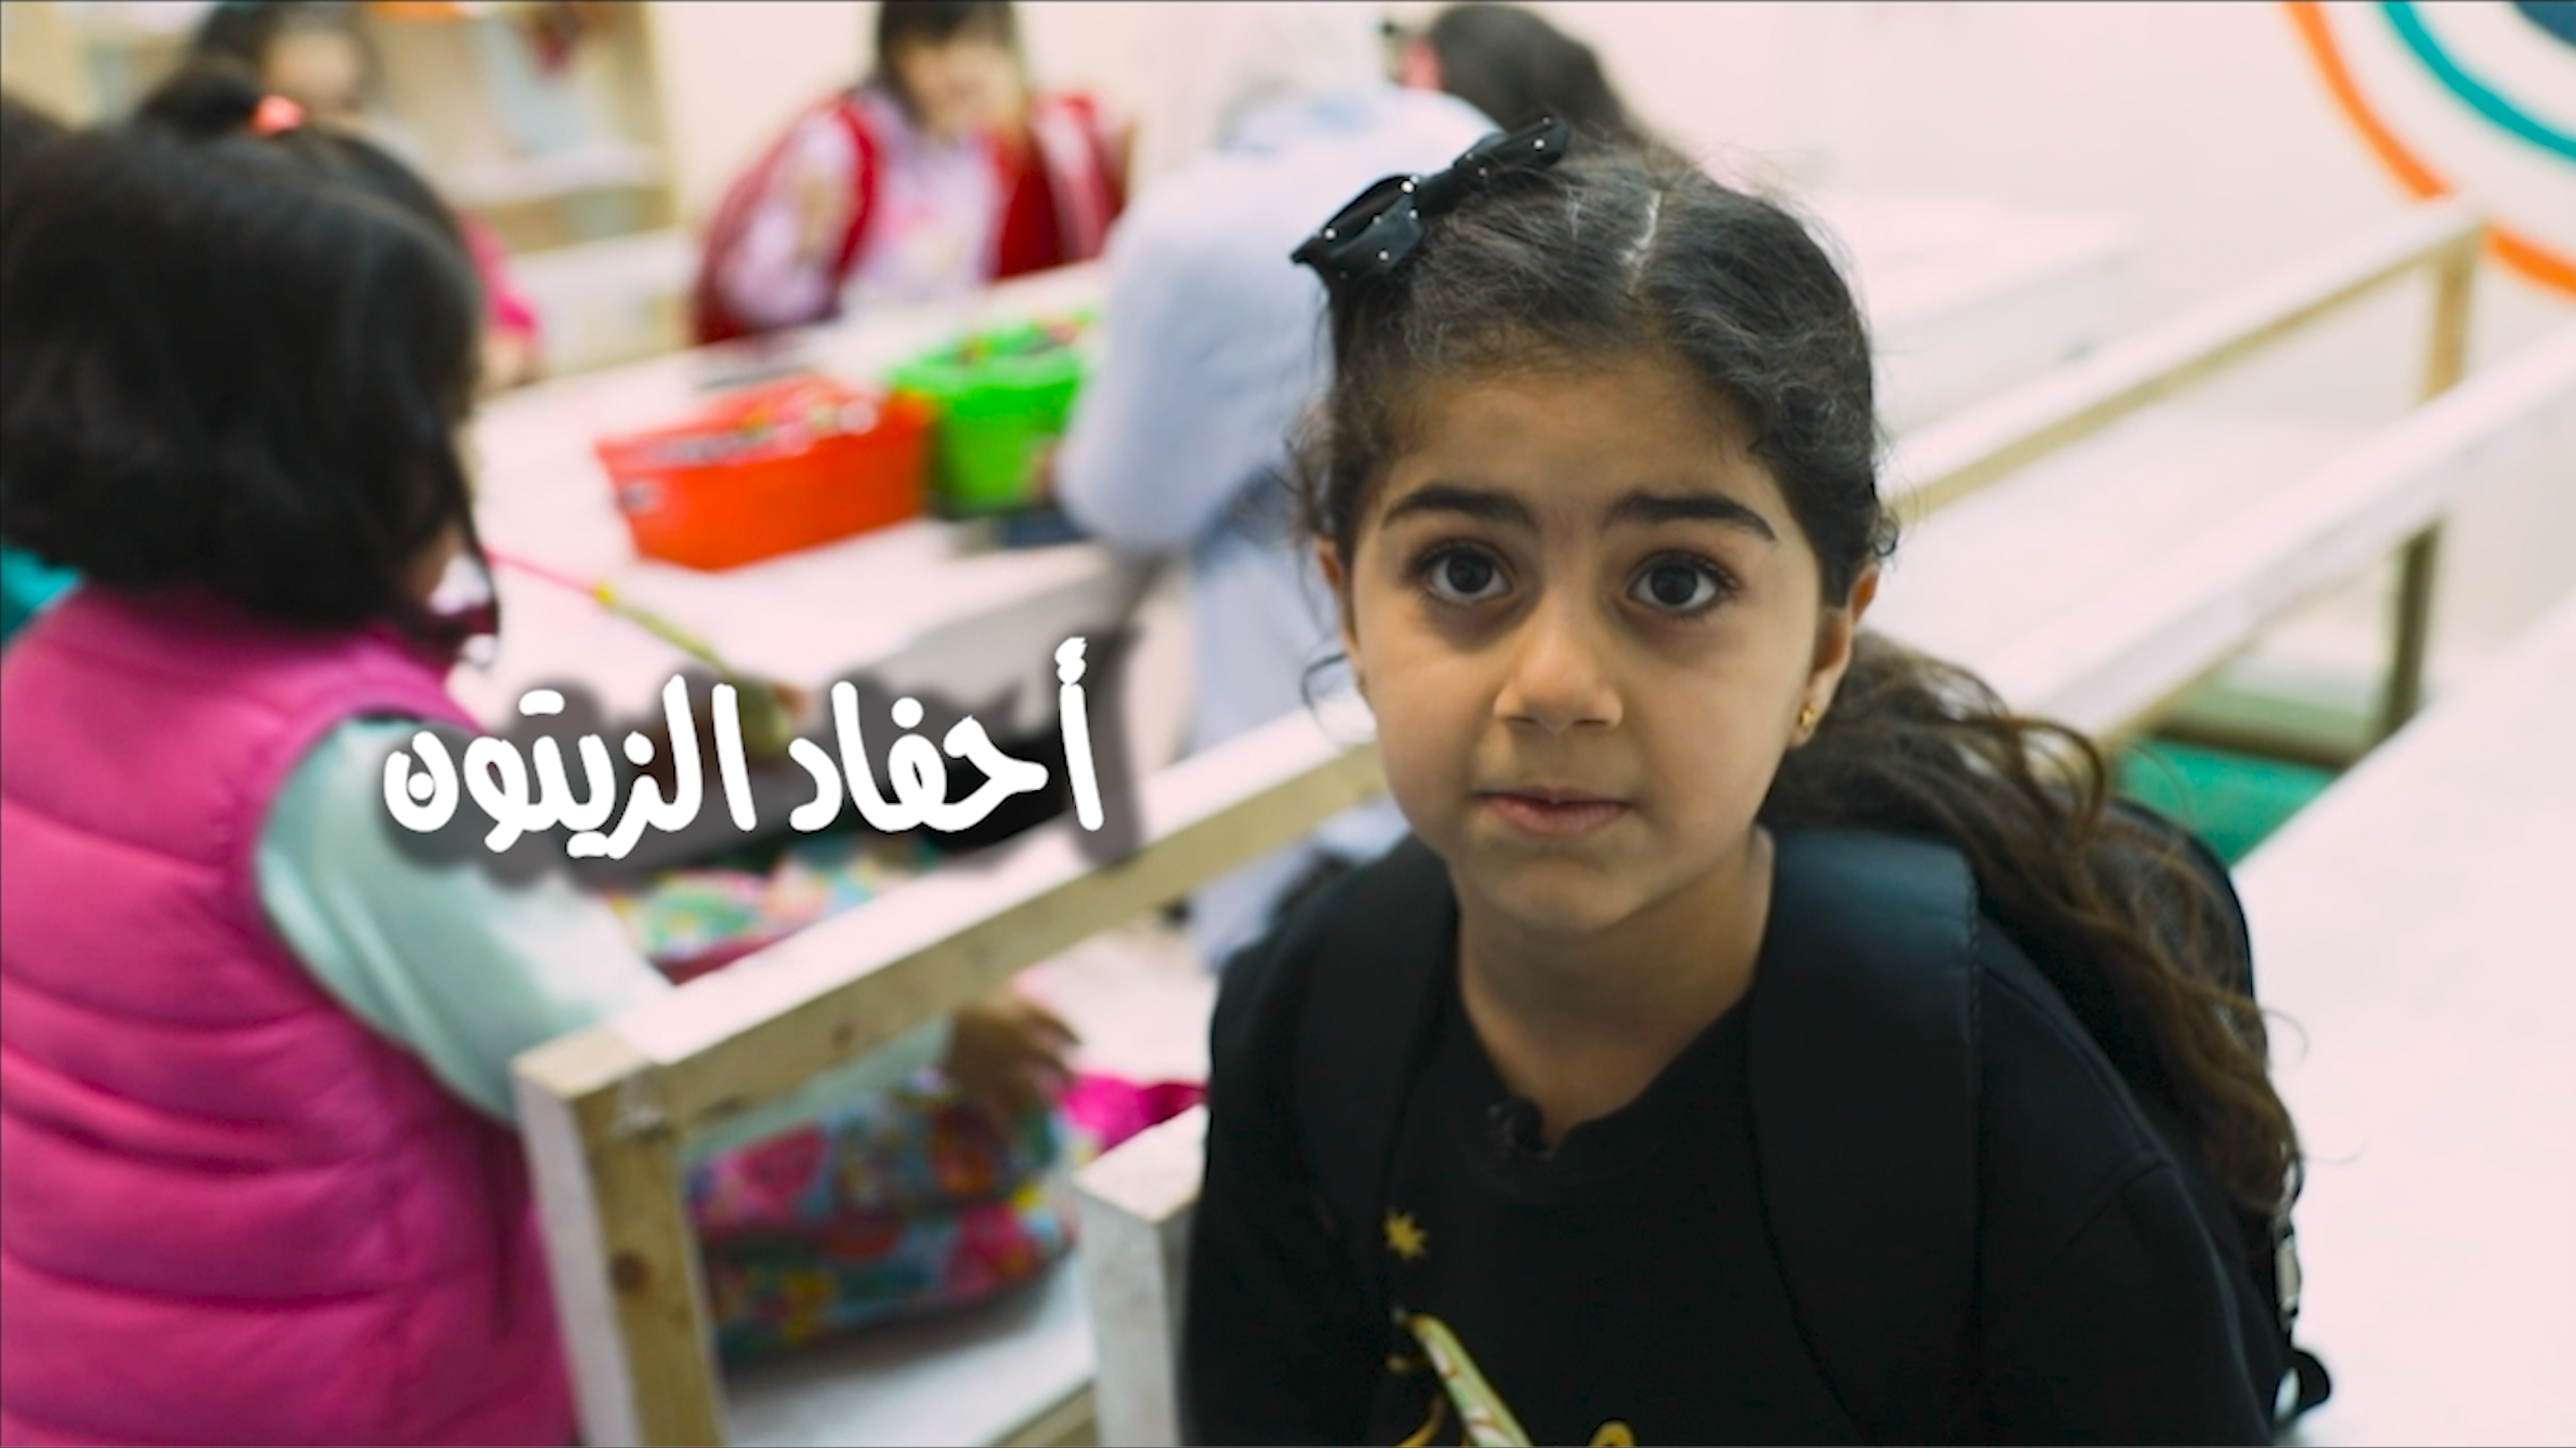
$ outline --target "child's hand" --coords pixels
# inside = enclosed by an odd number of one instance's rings
[[[487,398],[537,380],[540,369],[536,345],[529,335],[499,327],[488,327],[484,331],[482,349],[483,364],[480,379],[481,394]]]
[[[956,1014],[944,1070],[967,1099],[1000,1119],[1052,1103],[1071,1082],[1069,1055],[1080,1039],[1068,1025],[1047,1008],[1006,987],[969,1003]]]
[[[728,681],[737,689],[737,713],[746,764],[755,768],[777,766],[788,760],[787,746],[795,735],[811,727],[821,716],[819,696],[809,690],[757,680],[737,678]],[[702,780],[712,780],[719,765],[713,694],[704,678],[690,680],[690,707]],[[656,782],[668,797],[676,788],[676,764],[666,717],[658,715],[640,730],[654,746],[652,760],[638,771]]]
[[[1021,482],[1023,503],[1032,506],[1053,504],[1055,495],[1058,442],[1051,441],[1034,450]]]
[[[845,179],[824,167],[804,163],[796,168],[791,185],[796,227],[795,256],[800,263],[816,263],[828,257],[837,248],[848,225],[849,201]]]

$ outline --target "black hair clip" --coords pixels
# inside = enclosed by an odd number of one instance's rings
[[[1313,268],[1335,287],[1359,278],[1386,276],[1398,268],[1421,244],[1427,219],[1451,211],[1471,196],[1487,191],[1499,175],[1550,167],[1565,155],[1572,131],[1566,122],[1549,116],[1513,132],[1488,135],[1439,172],[1426,175],[1389,176],[1371,185],[1293,252],[1290,260]]]

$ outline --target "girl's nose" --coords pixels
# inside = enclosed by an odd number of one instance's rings
[[[1588,725],[1614,726],[1621,720],[1621,703],[1607,662],[1606,639],[1566,590],[1553,599],[1543,599],[1526,618],[1511,649],[1509,669],[1496,700],[1496,715],[1506,722],[1532,725],[1553,734]]]

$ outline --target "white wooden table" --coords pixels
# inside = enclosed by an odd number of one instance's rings
[[[982,718],[997,734],[1041,729],[1052,717],[1052,650],[1065,634],[1116,623],[1145,581],[1144,570],[1088,543],[1013,552],[977,552],[971,530],[925,518],[723,571],[706,572],[637,557],[590,445],[602,435],[669,424],[704,406],[707,384],[733,354],[714,349],[682,353],[602,374],[546,384],[495,403],[477,423],[479,523],[491,548],[582,579],[606,579],[621,592],[704,638],[741,671],[812,687],[863,667],[891,688],[940,692],[969,708],[1021,684],[1014,715]],[[683,653],[578,594],[507,567],[497,570],[505,630],[489,667],[459,669],[450,686],[472,714],[495,726],[512,715],[520,692],[542,683],[579,681],[616,717],[648,712],[671,673],[693,664]],[[1098,294],[1096,270],[1076,267],[1012,283],[961,304],[883,310],[851,325],[809,330],[793,338],[800,357],[823,372],[855,381],[879,378],[898,362],[972,327],[1089,304]]]
[[[2302,1441],[2320,1444],[2564,1444],[2576,1442],[2576,951],[2569,920],[2576,884],[2576,599],[2569,599],[2500,658],[2304,810],[2239,869],[2264,1004],[2275,1013],[2275,1076],[2304,1136],[2309,1178],[2296,1215],[2306,1281],[2300,1335],[2335,1374],[2335,1396],[2302,1426]]]

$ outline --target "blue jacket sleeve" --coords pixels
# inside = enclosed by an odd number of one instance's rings
[[[1209,187],[1159,187],[1123,220],[1109,247],[1104,356],[1085,385],[1058,456],[1056,486],[1061,505],[1088,533],[1125,552],[1152,553],[1184,550],[1217,524],[1248,482],[1284,464],[1288,437],[1323,381],[1323,293],[1319,282],[1287,260],[1292,245],[1240,220],[1222,176]]]

